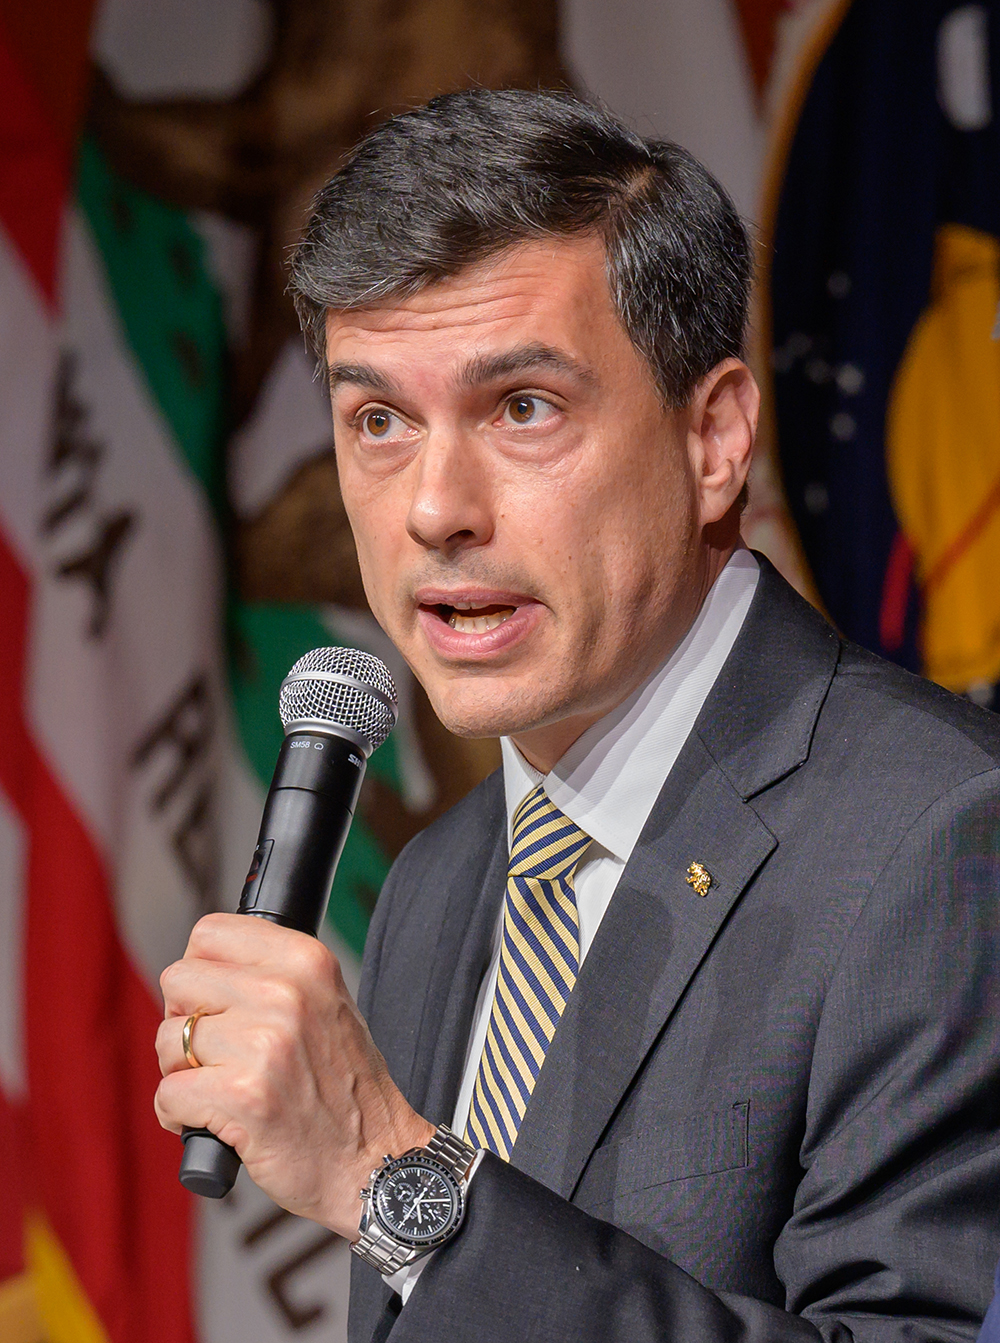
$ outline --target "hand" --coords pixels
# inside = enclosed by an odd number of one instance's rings
[[[183,959],[166,968],[160,980],[166,1009],[156,1044],[163,1079],[156,1093],[155,1109],[161,1125],[178,1134],[183,1126],[207,1128],[236,1149],[254,1182],[282,1207],[323,1224],[349,1240],[357,1240],[361,1208],[357,1193],[386,1154],[398,1155],[429,1140],[435,1128],[411,1108],[393,1082],[357,1008],[346,989],[337,960],[318,940],[258,918],[214,913],[201,919],[193,930]],[[199,1009],[205,1012],[195,1026],[193,1048],[203,1067],[191,1069],[183,1056],[181,1033],[185,1019]]]

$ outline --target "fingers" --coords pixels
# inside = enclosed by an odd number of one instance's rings
[[[207,1014],[198,1017],[193,1026],[190,1043],[193,1054],[202,1067],[215,1067],[229,1056],[230,1052],[226,1046],[226,1033],[221,1022],[222,1014]],[[192,1066],[188,1061],[183,1049],[183,1033],[187,1018],[172,1016],[164,1019],[159,1025],[155,1045],[161,1073],[164,1077],[181,1070],[190,1070]]]
[[[164,1003],[164,1014],[168,1017],[186,1017],[197,1010],[218,1014],[248,993],[245,972],[236,967],[193,961],[185,959],[168,966],[159,977]]]
[[[307,1019],[319,1019],[326,1004],[336,1003],[346,1008],[352,1019],[358,1012],[347,994],[335,960],[315,940],[295,933],[290,955],[286,945],[284,963],[265,967],[238,965],[185,958],[169,966],[160,977],[166,1011],[157,1032],[156,1049],[162,1076],[192,1068],[183,1051],[184,1023],[198,1013],[191,1035],[192,1050],[202,1066],[215,1067],[223,1063],[251,1064],[260,1060],[265,1044],[277,1040],[276,1054],[286,1053],[303,1035]]]
[[[276,974],[283,981],[305,990],[325,982],[342,988],[342,976],[336,959],[316,938],[248,916],[211,915],[201,919],[192,932],[184,958],[167,967],[159,979],[167,1015],[187,1016],[198,1009],[219,1013]]]
[[[184,958],[167,968],[161,977],[166,1015],[157,1032],[156,1048],[162,1079],[156,1094],[156,1114],[162,1126],[176,1133],[184,1126],[206,1128],[237,1149],[253,1179],[285,1205],[309,1212],[330,1180],[329,1171],[356,1160],[363,1099],[376,1127],[384,1127],[386,1076],[357,1008],[347,991],[337,961],[316,938],[246,916],[214,915],[203,918],[194,928]],[[200,1066],[192,1068],[182,1052],[184,1021],[200,1011],[189,1041]]]
[[[237,1010],[198,1018],[192,1033],[192,1046],[201,1066],[193,1069],[184,1057],[182,1042],[183,1021],[179,1018],[166,1019],[158,1029],[157,1048],[163,1078],[157,1091],[157,1115],[164,1126],[178,1131],[181,1126],[209,1128],[232,1145],[236,1143],[222,1132],[222,1125],[238,1123],[243,1134],[249,1125],[259,1134],[266,1134],[283,1111],[299,1112],[303,1096],[314,1098],[315,1085],[308,1077],[308,1065],[286,1023],[253,1021]]]
[[[192,930],[185,957],[202,960],[262,967],[278,963],[293,973],[297,968],[303,974],[329,973],[336,960],[317,938],[254,916],[215,913],[202,917]]]
[[[172,1074],[161,1081],[154,1099],[154,1107],[157,1118],[162,1127],[179,1135],[183,1128],[206,1128],[239,1152],[246,1142],[246,1130],[219,1107],[219,1100],[216,1090],[202,1082],[202,1070],[188,1070]]]
[[[201,1068],[216,1068],[224,1064],[251,1065],[271,1054],[281,1057],[294,1047],[304,1028],[305,1005],[297,991],[287,984],[264,980],[232,995],[232,1001],[221,1009],[195,1008],[188,1012],[165,1015],[157,1029],[156,1048],[162,1076],[193,1068],[183,1050],[184,1025],[196,1015],[190,1034],[190,1047]]]

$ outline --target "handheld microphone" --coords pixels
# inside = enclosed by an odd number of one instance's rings
[[[257,842],[237,912],[258,917],[316,936],[324,917],[335,872],[346,841],[369,755],[386,740],[397,719],[397,692],[387,668],[377,657],[350,648],[319,648],[297,660],[280,688],[279,709],[285,733],[263,814]],[[222,1198],[234,1185],[241,1162],[237,1152],[206,1129],[184,1129],[180,1181],[189,1191],[211,1198]]]

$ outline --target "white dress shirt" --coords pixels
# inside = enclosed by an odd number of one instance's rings
[[[510,739],[501,739],[509,846],[513,816],[526,795],[541,781],[549,800],[593,838],[573,878],[579,917],[579,962],[582,966],[622,873],[657,798],[742,627],[757,585],[760,567],[748,549],[738,549],[720,573],[685,638],[650,678],[618,707],[582,734],[545,778],[528,763]],[[499,966],[503,921],[502,903],[494,932],[491,961],[479,992],[451,1129],[463,1136],[488,1028]],[[405,1301],[430,1255],[385,1279]]]

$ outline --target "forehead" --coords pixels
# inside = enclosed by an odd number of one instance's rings
[[[590,360],[602,345],[631,344],[620,322],[608,286],[605,251],[600,239],[589,236],[570,239],[545,239],[518,244],[483,262],[410,295],[371,309],[329,313],[327,319],[327,356],[330,364],[380,350],[390,353],[406,347],[419,348],[426,358],[463,357],[513,342],[539,342],[563,348],[573,358]]]

